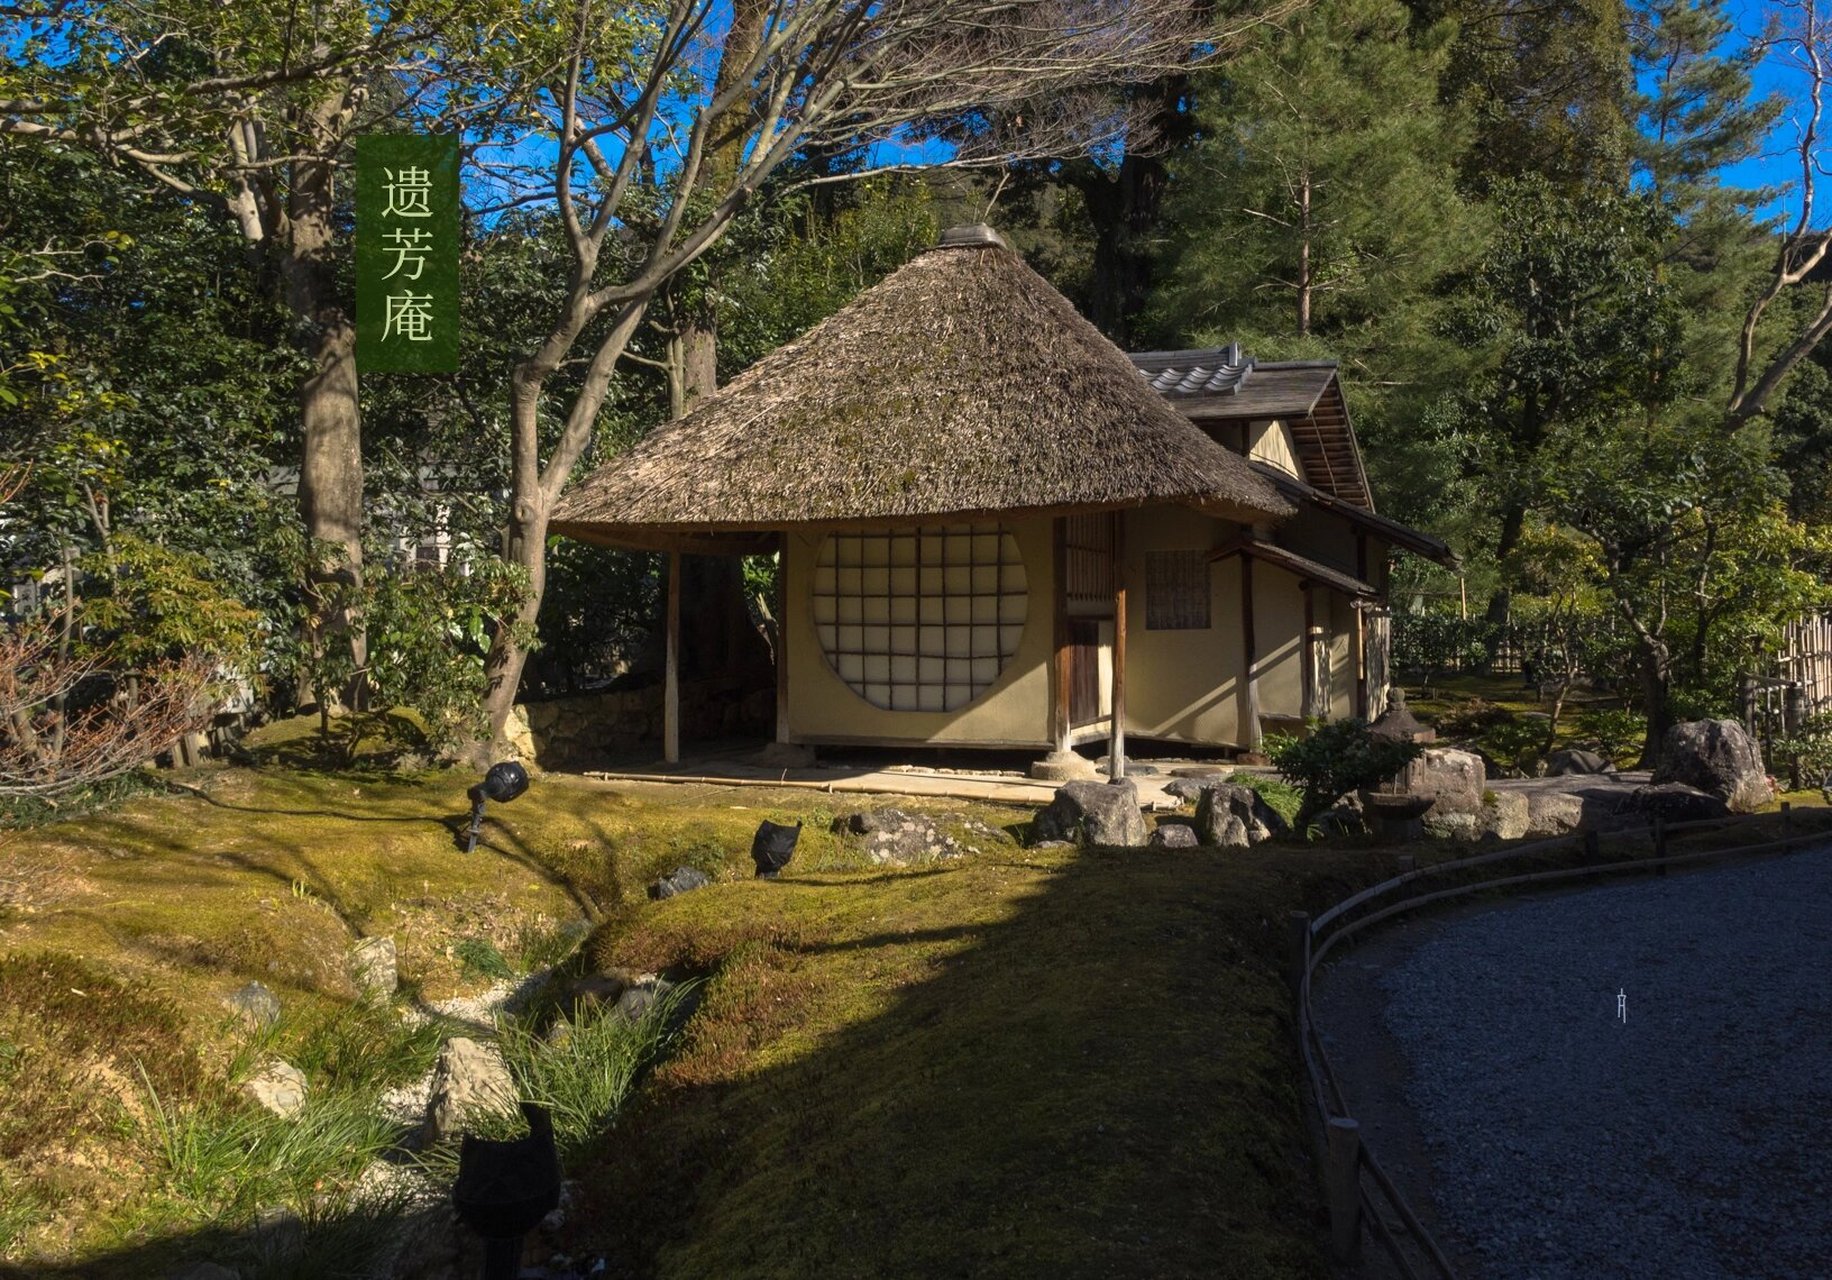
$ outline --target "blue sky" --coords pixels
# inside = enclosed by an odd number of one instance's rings
[[[1729,168],[1723,175],[1725,185],[1732,187],[1790,186],[1789,192],[1765,208],[1764,213],[1798,216],[1798,194],[1790,189],[1798,177],[1798,161],[1792,150],[1797,136],[1793,122],[1785,115],[1765,144],[1763,155]],[[1769,0],[1731,0],[1730,6],[1742,35],[1747,38],[1759,35],[1775,7]],[[1801,94],[1801,84],[1798,78],[1784,73],[1771,57],[1758,72],[1756,86],[1759,92],[1779,92],[1793,99]],[[1816,221],[1824,222],[1823,213]]]

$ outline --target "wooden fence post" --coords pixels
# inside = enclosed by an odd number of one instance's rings
[[[1328,1150],[1327,1193],[1331,1233],[1331,1249],[1336,1263],[1354,1262],[1359,1255],[1360,1231],[1359,1161],[1360,1143],[1358,1121],[1345,1117],[1333,1117],[1328,1120]]]
[[[1785,800],[1780,802],[1780,815],[1784,843],[1792,840],[1792,825],[1791,802]]]
[[[1595,830],[1585,831],[1583,838],[1583,859],[1585,863],[1593,865],[1600,862],[1599,836]]]
[[[1308,912],[1293,910],[1288,914],[1288,981],[1295,999],[1301,998],[1302,986],[1309,962],[1310,948],[1310,916]]]
[[[1667,855],[1667,839],[1663,814],[1656,812],[1653,819],[1653,833],[1654,855],[1657,860],[1656,875],[1667,876],[1668,869],[1664,860]]]

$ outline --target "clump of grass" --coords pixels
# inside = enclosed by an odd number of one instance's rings
[[[46,1217],[46,1208],[39,1200],[30,1184],[0,1176],[0,1260],[10,1257],[29,1231]]]
[[[431,1021],[409,1026],[388,1005],[360,1004],[340,1007],[304,1025],[290,1040],[283,1055],[313,1080],[331,1088],[380,1090],[418,1078],[434,1064],[442,1038],[441,1028]]]
[[[517,953],[524,972],[535,972],[560,965],[572,955],[590,931],[585,921],[551,921],[542,916],[521,925],[518,932]]]
[[[1302,789],[1280,778],[1237,771],[1227,779],[1230,783],[1249,787],[1289,824],[1295,824],[1303,799]]]
[[[513,977],[513,970],[500,950],[487,939],[474,937],[461,940],[454,946],[453,955],[459,961],[466,976],[476,975],[498,980],[505,980]]]
[[[392,1124],[378,1114],[370,1091],[326,1090],[312,1092],[298,1113],[285,1119],[252,1106],[212,1098],[189,1104],[162,1097],[149,1077],[143,1075],[147,1104],[143,1134],[154,1155],[160,1179],[180,1215],[196,1223],[241,1226],[261,1207],[283,1206],[302,1216],[322,1216],[328,1206],[347,1201],[363,1169],[390,1148],[396,1138]]]
[[[676,1023],[676,1013],[693,984],[678,984],[656,1001],[640,1019],[630,1020],[603,1006],[581,1006],[563,1035],[550,1040],[519,1019],[506,1022],[499,1030],[498,1043],[523,1098],[546,1108],[552,1116],[556,1138],[563,1160],[578,1155],[600,1136],[626,1100],[641,1070],[662,1053]]]

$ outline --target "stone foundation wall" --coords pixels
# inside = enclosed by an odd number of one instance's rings
[[[526,718],[535,762],[544,767],[573,763],[661,741],[663,732],[663,687],[656,685],[518,705],[516,719]],[[681,737],[684,751],[695,741],[747,735],[772,736],[775,728],[775,689],[738,678],[683,682],[680,687]]]

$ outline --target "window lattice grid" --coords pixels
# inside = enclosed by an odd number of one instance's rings
[[[1158,550],[1147,552],[1145,558],[1146,577],[1145,594],[1147,630],[1205,629],[1210,627],[1210,593],[1208,551],[1200,550]]]
[[[812,600],[817,634],[830,667],[851,689],[874,706],[890,710],[949,711],[970,702],[994,682],[1018,648],[1026,617],[1028,597],[1026,574],[1013,537],[998,524],[972,524],[831,535],[824,540],[814,574]]]

